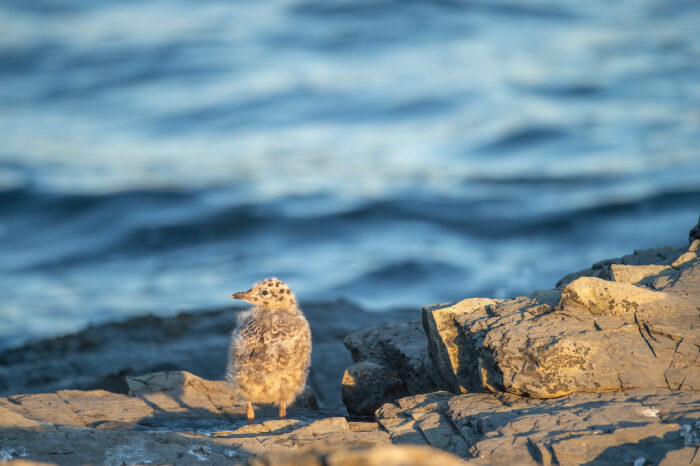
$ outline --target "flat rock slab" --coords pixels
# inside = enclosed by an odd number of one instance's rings
[[[128,380],[133,394],[122,395],[99,391],[14,396],[0,399],[0,454],[3,461],[37,461],[54,464],[230,464],[389,464],[462,464],[462,457],[467,463],[494,464],[630,464],[644,457],[645,464],[680,464],[694,461],[700,436],[700,396],[696,391],[634,390],[602,394],[578,394],[556,399],[535,399],[506,394],[456,394],[441,392],[405,397],[380,407],[377,422],[348,422],[344,417],[326,417],[320,412],[290,406],[289,419],[277,420],[274,408],[259,408],[257,424],[246,425],[245,407],[230,403],[224,382],[204,380],[186,372],[154,373]],[[100,398],[105,400],[101,416],[97,415]]]
[[[659,389],[645,390],[638,389],[604,394],[579,393],[554,400],[533,399],[506,394],[469,394],[455,395],[446,391],[403,398],[394,403],[386,404],[376,412],[379,422],[389,433],[392,442],[423,444],[436,447],[467,459],[469,464],[537,465],[566,464],[657,464],[663,460],[670,465],[675,457],[684,460],[674,464],[688,464],[700,460],[697,451],[700,440],[700,393]]]
[[[355,449],[339,448],[326,450],[317,449],[291,453],[271,453],[251,460],[251,466],[389,466],[455,466],[467,464],[464,461],[450,454],[433,448],[409,445],[404,446],[378,446],[366,449]]]
[[[257,455],[323,446],[332,447],[363,448],[390,444],[389,435],[375,423],[348,423],[344,417],[327,417],[321,412],[294,406],[288,408],[289,419],[278,420],[275,407],[256,407],[256,424],[247,425],[245,406],[235,404],[224,381],[207,381],[185,371],[155,373],[126,379],[131,393],[126,395],[97,390],[88,391],[64,390],[49,394],[19,395],[0,399],[0,461],[16,459],[65,464],[132,464],[137,463],[198,464],[202,461],[218,464],[242,463]]]
[[[621,261],[622,265],[608,262],[607,277],[622,281],[611,281],[581,273],[564,287],[541,291],[508,300],[468,299],[455,303],[424,308],[423,319],[430,356],[445,382],[444,388],[454,392],[502,391],[539,398],[554,398],[577,392],[596,392],[649,387],[696,391],[700,390],[700,261],[698,255],[700,240],[695,240],[689,247],[641,252]]]
[[[399,466],[427,464],[448,466],[462,464],[462,460],[454,455],[427,447],[393,446],[388,433],[375,422],[349,422],[343,417],[326,417],[320,412],[292,406],[288,410],[289,419],[276,419],[276,409],[268,407],[257,408],[257,424],[247,425],[244,406],[234,404],[224,382],[204,380],[186,371],[156,373],[127,378],[130,395],[116,394],[100,390],[88,391],[66,390],[50,394],[21,395],[0,399],[0,462],[14,464],[100,464],[120,466],[124,464],[208,464],[305,465],[310,464]]]

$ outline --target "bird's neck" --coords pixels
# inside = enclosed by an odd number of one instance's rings
[[[252,309],[254,315],[267,315],[276,313],[280,314],[303,315],[301,310],[295,304],[294,306],[282,308],[274,308],[263,306],[257,306]]]

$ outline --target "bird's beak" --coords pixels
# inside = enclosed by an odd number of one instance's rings
[[[236,299],[245,300],[247,299],[249,294],[252,290],[248,290],[248,291],[234,293],[232,296],[232,298]]]

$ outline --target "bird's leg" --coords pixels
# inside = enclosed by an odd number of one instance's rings
[[[285,402],[281,402],[279,408],[279,418],[282,419],[286,418],[286,407]]]
[[[252,405],[251,402],[247,402],[247,409],[246,411],[248,424],[254,424],[254,410]]]

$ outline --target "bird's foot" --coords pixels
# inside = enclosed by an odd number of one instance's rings
[[[248,425],[254,424],[254,410],[250,401],[247,404],[246,414],[247,416],[247,421]]]

